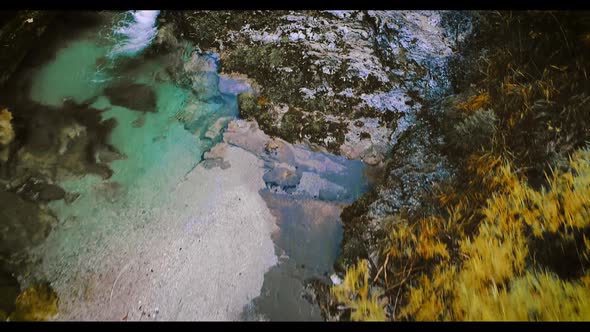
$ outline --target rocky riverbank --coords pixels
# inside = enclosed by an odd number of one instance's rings
[[[328,11],[291,12],[269,11],[243,12],[169,12],[163,14],[161,32],[175,31],[174,35],[192,42],[203,50],[214,50],[220,54],[220,71],[230,74],[235,73],[246,75],[261,88],[240,97],[240,111],[242,117],[256,120],[264,131],[292,142],[300,142],[373,165],[383,162],[400,134],[405,130],[414,113],[423,107],[424,99],[446,87],[445,58],[451,54],[453,45],[464,36],[466,26],[458,26],[462,19],[455,14],[432,12]]]
[[[272,308],[277,305],[269,294],[281,294],[288,298],[313,297],[326,311],[330,301],[325,292],[308,293],[301,281],[313,279],[317,290],[341,281],[344,270],[360,257],[377,257],[379,248],[375,240],[382,231],[382,218],[401,211],[417,212],[424,208],[422,193],[452,174],[452,169],[440,152],[440,99],[450,91],[448,61],[470,30],[469,15],[445,12],[341,11],[313,12],[165,12],[161,15],[157,37],[140,60],[162,59],[163,67],[152,73],[155,82],[173,82],[195,93],[173,116],[209,149],[200,165],[189,172],[207,178],[214,173],[229,180],[223,187],[232,187],[249,177],[246,196],[258,191],[266,206],[260,206],[265,222],[247,225],[261,227],[273,218],[280,222],[272,237],[281,263],[269,271],[262,287],[265,293],[254,303],[260,308]],[[51,200],[65,200],[60,209],[78,199],[77,205],[89,201],[54,184],[70,175],[97,174],[106,182],[95,188],[112,204],[126,189],[114,179],[110,163],[127,157],[108,139],[118,123],[112,119],[102,121],[96,98],[82,102],[68,101],[59,107],[40,105],[22,99],[7,106],[14,116],[15,140],[9,145],[9,158],[2,168],[8,179],[25,179],[5,188],[21,195],[26,192],[42,207]],[[84,227],[107,234],[113,230],[90,222],[79,224],[70,217],[43,247],[50,249],[43,268],[64,298],[63,318],[146,319],[141,308],[125,314],[125,307],[139,299],[145,305],[158,306],[158,314],[147,319],[171,319],[190,316],[194,308],[202,318],[221,319],[236,318],[239,310],[257,292],[243,291],[239,297],[222,296],[233,303],[224,312],[210,311],[194,296],[179,308],[160,292],[127,285],[129,278],[144,278],[138,264],[118,271],[110,258],[102,265],[107,277],[97,277],[94,270],[58,257],[72,248],[61,247],[64,236],[83,242]],[[169,233],[159,228],[162,221],[175,222],[199,211],[189,209],[172,221],[156,210],[141,218],[152,220],[137,239],[161,233],[149,251],[141,245],[134,249],[113,238],[110,249],[96,257],[114,256],[119,247],[131,257],[150,251],[152,256],[164,251],[170,254],[168,261],[150,260],[158,271],[167,266],[178,271],[184,257],[163,247],[170,237],[185,238],[182,233]],[[159,106],[155,94],[146,84],[122,80],[109,85],[104,91],[110,105],[140,112],[131,127],[141,129]],[[121,284],[120,297],[111,311],[97,312],[106,303],[109,283]],[[326,255],[315,257],[290,239],[293,235],[310,242]],[[72,278],[93,279],[93,289],[67,290]],[[138,60],[123,60],[119,64],[124,75],[138,75]],[[271,319],[318,318],[317,309],[309,309],[309,316],[291,316],[277,312],[267,312]],[[268,259],[252,272],[248,289],[260,287],[261,279],[253,275],[269,268]],[[231,114],[211,116],[225,107],[237,107],[241,117],[249,121],[232,121]],[[149,276],[144,283],[168,284],[173,276],[168,273]],[[368,175],[376,185],[369,192],[353,203],[367,188],[363,178]],[[60,114],[48,128],[39,126],[51,112]],[[235,167],[241,159],[259,164],[244,174],[246,166]],[[293,301],[280,304],[299,312],[304,304]],[[212,245],[194,243],[195,249],[224,251]],[[63,270],[79,270],[81,275],[62,279]],[[343,241],[338,251],[340,218],[344,224]],[[183,203],[195,193],[184,192],[176,200]],[[192,186],[216,187],[193,178]],[[269,233],[267,227],[254,241],[260,243]],[[374,166],[369,174],[363,174],[362,163]],[[332,275],[332,262],[337,258],[338,275]],[[36,170],[40,175],[32,177],[22,170]],[[194,275],[192,260],[184,272]],[[27,82],[15,82],[13,89],[27,86]],[[220,235],[210,227],[208,238]],[[277,288],[281,283],[290,285],[288,291]],[[221,260],[232,261],[232,252]],[[133,291],[142,296],[124,297]],[[202,261],[198,264],[208,266],[212,262]],[[132,210],[123,213],[135,218]],[[87,303],[78,309],[79,300]],[[35,90],[43,98],[43,90]]]
[[[383,218],[394,213],[422,213],[432,187],[453,175],[453,170],[442,153],[441,114],[446,107],[443,98],[451,92],[449,62],[472,29],[469,13],[433,12],[312,11],[308,12],[168,12],[163,16],[161,32],[180,31],[176,35],[192,41],[202,49],[219,51],[221,70],[235,76],[246,76],[256,89],[238,96],[241,117],[255,120],[264,132],[291,142],[298,142],[319,150],[328,151],[381,167],[372,190],[344,209],[341,216],[344,227],[342,249],[335,267],[342,277],[346,267],[353,265],[360,257],[371,258],[374,269],[378,263],[380,235],[383,231]],[[323,282],[311,281],[310,286],[318,291],[310,297],[321,305],[325,318],[334,319],[329,309],[331,300]]]

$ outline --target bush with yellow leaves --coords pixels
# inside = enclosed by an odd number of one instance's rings
[[[16,310],[9,315],[9,320],[14,321],[47,321],[54,317],[58,311],[58,299],[57,295],[53,290],[48,283],[42,283],[38,284],[35,284],[27,288],[20,293],[16,300]]]
[[[589,95],[587,46],[571,43],[588,34],[590,23],[586,14],[570,12],[498,12],[485,14],[476,42],[486,47],[488,51],[478,53],[475,72],[462,75],[469,78],[458,82],[463,91],[477,91],[474,95],[448,106],[441,125],[447,142],[445,152],[457,170],[457,177],[445,184],[440,184],[431,206],[411,215],[401,213],[383,219],[382,254],[371,262],[377,266],[367,278],[371,287],[382,289],[383,309],[388,319],[397,320],[590,320],[590,152],[585,145],[590,139]],[[351,308],[359,296],[352,296]],[[551,49],[551,54],[541,51]]]
[[[379,294],[369,289],[369,270],[367,260],[363,260],[348,269],[343,283],[332,288],[331,293],[339,302],[344,304],[346,308],[351,310],[350,319],[354,321],[382,321],[386,319],[382,300],[379,300]]]
[[[415,320],[590,320],[590,275],[588,271],[590,247],[588,236],[590,228],[590,150],[582,149],[572,156],[568,171],[555,171],[548,177],[548,187],[536,190],[515,175],[507,162],[491,163],[483,183],[497,189],[472,218],[479,218],[477,229],[469,236],[467,216],[451,212],[446,220],[439,217],[423,218],[413,223],[403,220],[390,223],[383,270],[403,270],[400,263],[409,262],[423,267],[405,275],[407,288],[398,283],[398,293],[405,304],[399,311],[394,310],[390,317]],[[536,239],[543,238],[551,234],[556,235],[562,245],[571,240],[579,250],[577,259],[579,263],[568,267],[572,271],[578,271],[578,278],[562,278],[547,267],[539,264],[534,258],[542,253],[534,245]],[[448,234],[458,235],[454,244],[450,240],[444,241]],[[487,157],[471,158],[475,161],[491,160]],[[352,276],[358,274],[358,270],[349,270]],[[460,199],[456,205],[465,204]],[[458,248],[455,253],[448,248]],[[382,283],[388,283],[383,276]],[[375,281],[381,276],[378,272]]]
[[[9,144],[14,138],[14,133],[11,122],[12,118],[12,114],[6,109],[0,110],[0,146]]]

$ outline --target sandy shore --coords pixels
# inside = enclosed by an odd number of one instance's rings
[[[227,147],[223,158],[230,164],[229,168],[216,167],[207,169],[200,164],[194,169],[170,192],[162,206],[146,207],[121,207],[120,211],[113,210],[114,216],[121,218],[114,229],[81,221],[54,231],[43,248],[39,248],[43,259],[42,267],[60,296],[60,313],[56,320],[237,320],[245,305],[260,293],[265,272],[277,262],[271,237],[275,224],[274,219],[258,192],[264,186],[262,162],[252,154],[236,147]],[[68,234],[90,232],[87,236],[99,239],[81,244],[76,248],[67,241]],[[73,257],[64,256],[67,250]]]

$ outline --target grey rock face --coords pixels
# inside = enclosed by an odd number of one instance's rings
[[[166,22],[173,22],[180,35],[196,44],[203,50],[214,50],[220,54],[220,68],[221,72],[246,74],[262,87],[255,96],[258,104],[254,109],[241,109],[242,116],[256,119],[264,131],[293,143],[300,142],[372,164],[378,164],[385,160],[400,133],[407,128],[398,123],[422,108],[425,100],[442,93],[448,86],[446,62],[459,38],[450,38],[444,12],[422,11],[308,11],[270,12],[245,11],[241,12],[168,12]],[[354,124],[357,120],[367,125],[361,131]]]

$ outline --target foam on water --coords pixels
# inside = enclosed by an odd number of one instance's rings
[[[110,57],[125,56],[133,56],[145,49],[150,44],[157,34],[156,21],[159,14],[159,10],[138,10],[129,12],[131,19],[128,21],[124,21],[122,26],[116,29],[115,33],[123,38],[121,42],[113,48],[109,55]]]

